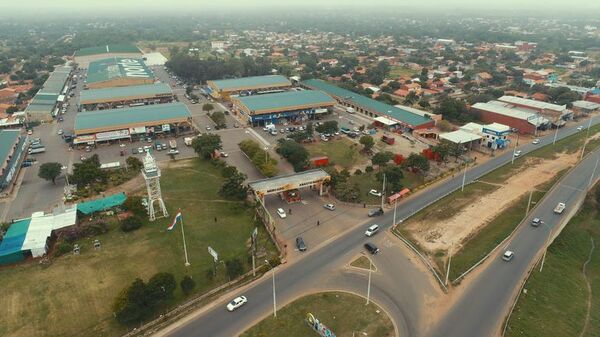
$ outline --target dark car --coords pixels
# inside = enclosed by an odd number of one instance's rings
[[[374,255],[378,253],[380,251],[378,247],[371,243],[365,243],[364,246],[366,250],[370,252],[370,253]]]
[[[298,250],[302,252],[306,251],[307,247],[302,238],[303,237],[297,237],[296,240],[296,245]]]
[[[373,217],[383,215],[384,212],[382,208],[374,208],[376,209],[371,209],[368,213],[368,215],[369,217]]]

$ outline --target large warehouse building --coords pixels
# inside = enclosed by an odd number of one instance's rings
[[[81,111],[102,110],[116,108],[120,108],[128,106],[138,106],[152,104],[169,103],[174,100],[173,92],[169,85],[164,83],[154,83],[134,86],[118,87],[111,87],[107,88],[83,90],[80,94],[80,107]]]
[[[302,85],[310,89],[323,91],[333,97],[341,105],[354,108],[357,112],[362,113],[371,117],[384,117],[389,120],[400,125],[405,129],[409,130],[429,128],[434,127],[436,122],[433,118],[425,113],[419,114],[413,112],[405,109],[389,105],[358,94],[348,90],[341,88],[319,79],[312,79],[302,82]]]
[[[572,113],[567,107],[566,105],[558,105],[540,101],[513,96],[503,96],[499,98],[498,97],[498,101],[510,104],[514,107],[533,111],[552,118],[554,119],[559,117],[565,119],[571,117]]]
[[[232,79],[207,81],[208,88],[212,97],[227,99],[232,96],[250,94],[274,90],[282,90],[290,88],[292,84],[286,77],[279,75],[266,75],[264,76],[256,76]]]
[[[492,101],[487,103],[477,103],[471,106],[471,109],[478,114],[481,121],[488,123],[499,123],[508,126],[522,134],[533,134],[537,128],[543,129],[549,126],[550,121],[539,113],[529,110],[517,108],[507,103],[496,101]]]
[[[154,83],[155,77],[151,69],[146,66],[142,59],[138,58],[128,58],[112,57],[93,61],[89,63],[85,85],[85,88],[92,89],[149,84]]]
[[[25,156],[25,151],[27,147],[27,137],[21,134],[20,130],[0,130],[0,195],[2,195],[2,191],[7,189],[15,179],[20,169],[22,161]]]
[[[88,68],[90,62],[113,57],[128,58],[142,58],[142,52],[135,45],[125,44],[115,44],[113,45],[108,45],[85,48],[76,51],[73,58],[80,68],[84,69]]]
[[[59,66],[53,71],[40,90],[36,94],[25,110],[26,115],[28,120],[33,121],[51,121],[53,117],[57,114],[60,104],[64,102],[67,89],[66,84],[70,77],[71,71],[71,67]]]
[[[177,134],[181,131],[189,130],[192,126],[190,112],[184,103],[173,103],[142,106],[118,109],[91,111],[77,113],[74,131],[76,137],[72,143],[76,144],[89,144],[124,139],[133,140],[158,134],[173,133]]]
[[[234,113],[239,113],[249,124],[256,125],[266,123],[275,123],[280,118],[285,118],[288,120],[293,120],[297,118],[308,118],[320,113],[326,113],[328,109],[335,105],[335,100],[326,94],[320,91],[305,90],[303,91],[291,91],[279,93],[256,95],[232,98]]]

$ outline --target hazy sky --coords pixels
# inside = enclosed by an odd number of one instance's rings
[[[308,9],[325,7],[332,8],[358,8],[362,7],[374,9],[384,7],[390,7],[453,12],[459,12],[465,10],[475,10],[492,14],[496,11],[511,12],[535,16],[541,12],[549,12],[569,14],[574,11],[579,12],[600,11],[600,0],[428,0],[424,1],[404,0],[213,0],[209,1],[205,0],[15,0],[0,0],[0,13],[11,15],[57,12],[68,13],[94,10],[96,14],[103,13],[135,14],[144,11],[183,12],[181,13],[200,12],[206,9],[219,9],[228,10],[251,7],[258,8],[267,8],[304,7]]]

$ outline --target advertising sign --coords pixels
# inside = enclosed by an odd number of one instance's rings
[[[96,136],[96,141],[102,141],[120,139],[129,137],[129,130],[127,129],[125,130],[121,130],[106,132],[97,133]]]
[[[169,132],[171,128],[170,129],[170,124],[163,124],[162,127],[162,131],[165,132]]]
[[[218,255],[217,253],[212,247],[208,246],[208,250],[209,254],[213,257],[215,263],[218,262]]]
[[[336,337],[336,335],[317,319],[313,314],[309,313],[308,312],[305,320],[310,327],[317,332],[320,336],[325,337]]]
[[[146,134],[146,127],[142,126],[143,127],[138,127],[130,128],[129,130],[131,134]]]

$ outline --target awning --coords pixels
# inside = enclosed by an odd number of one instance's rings
[[[127,130],[121,130],[105,132],[97,133],[96,136],[96,140],[97,142],[102,141],[114,140],[118,139],[129,138],[130,136],[128,128]]]
[[[381,116],[374,118],[375,121],[380,123],[384,125],[391,126],[396,125],[399,123],[395,121],[385,117]]]
[[[95,142],[95,135],[86,135],[77,137],[73,140],[73,144],[77,145],[78,144],[85,144],[91,142]]]

